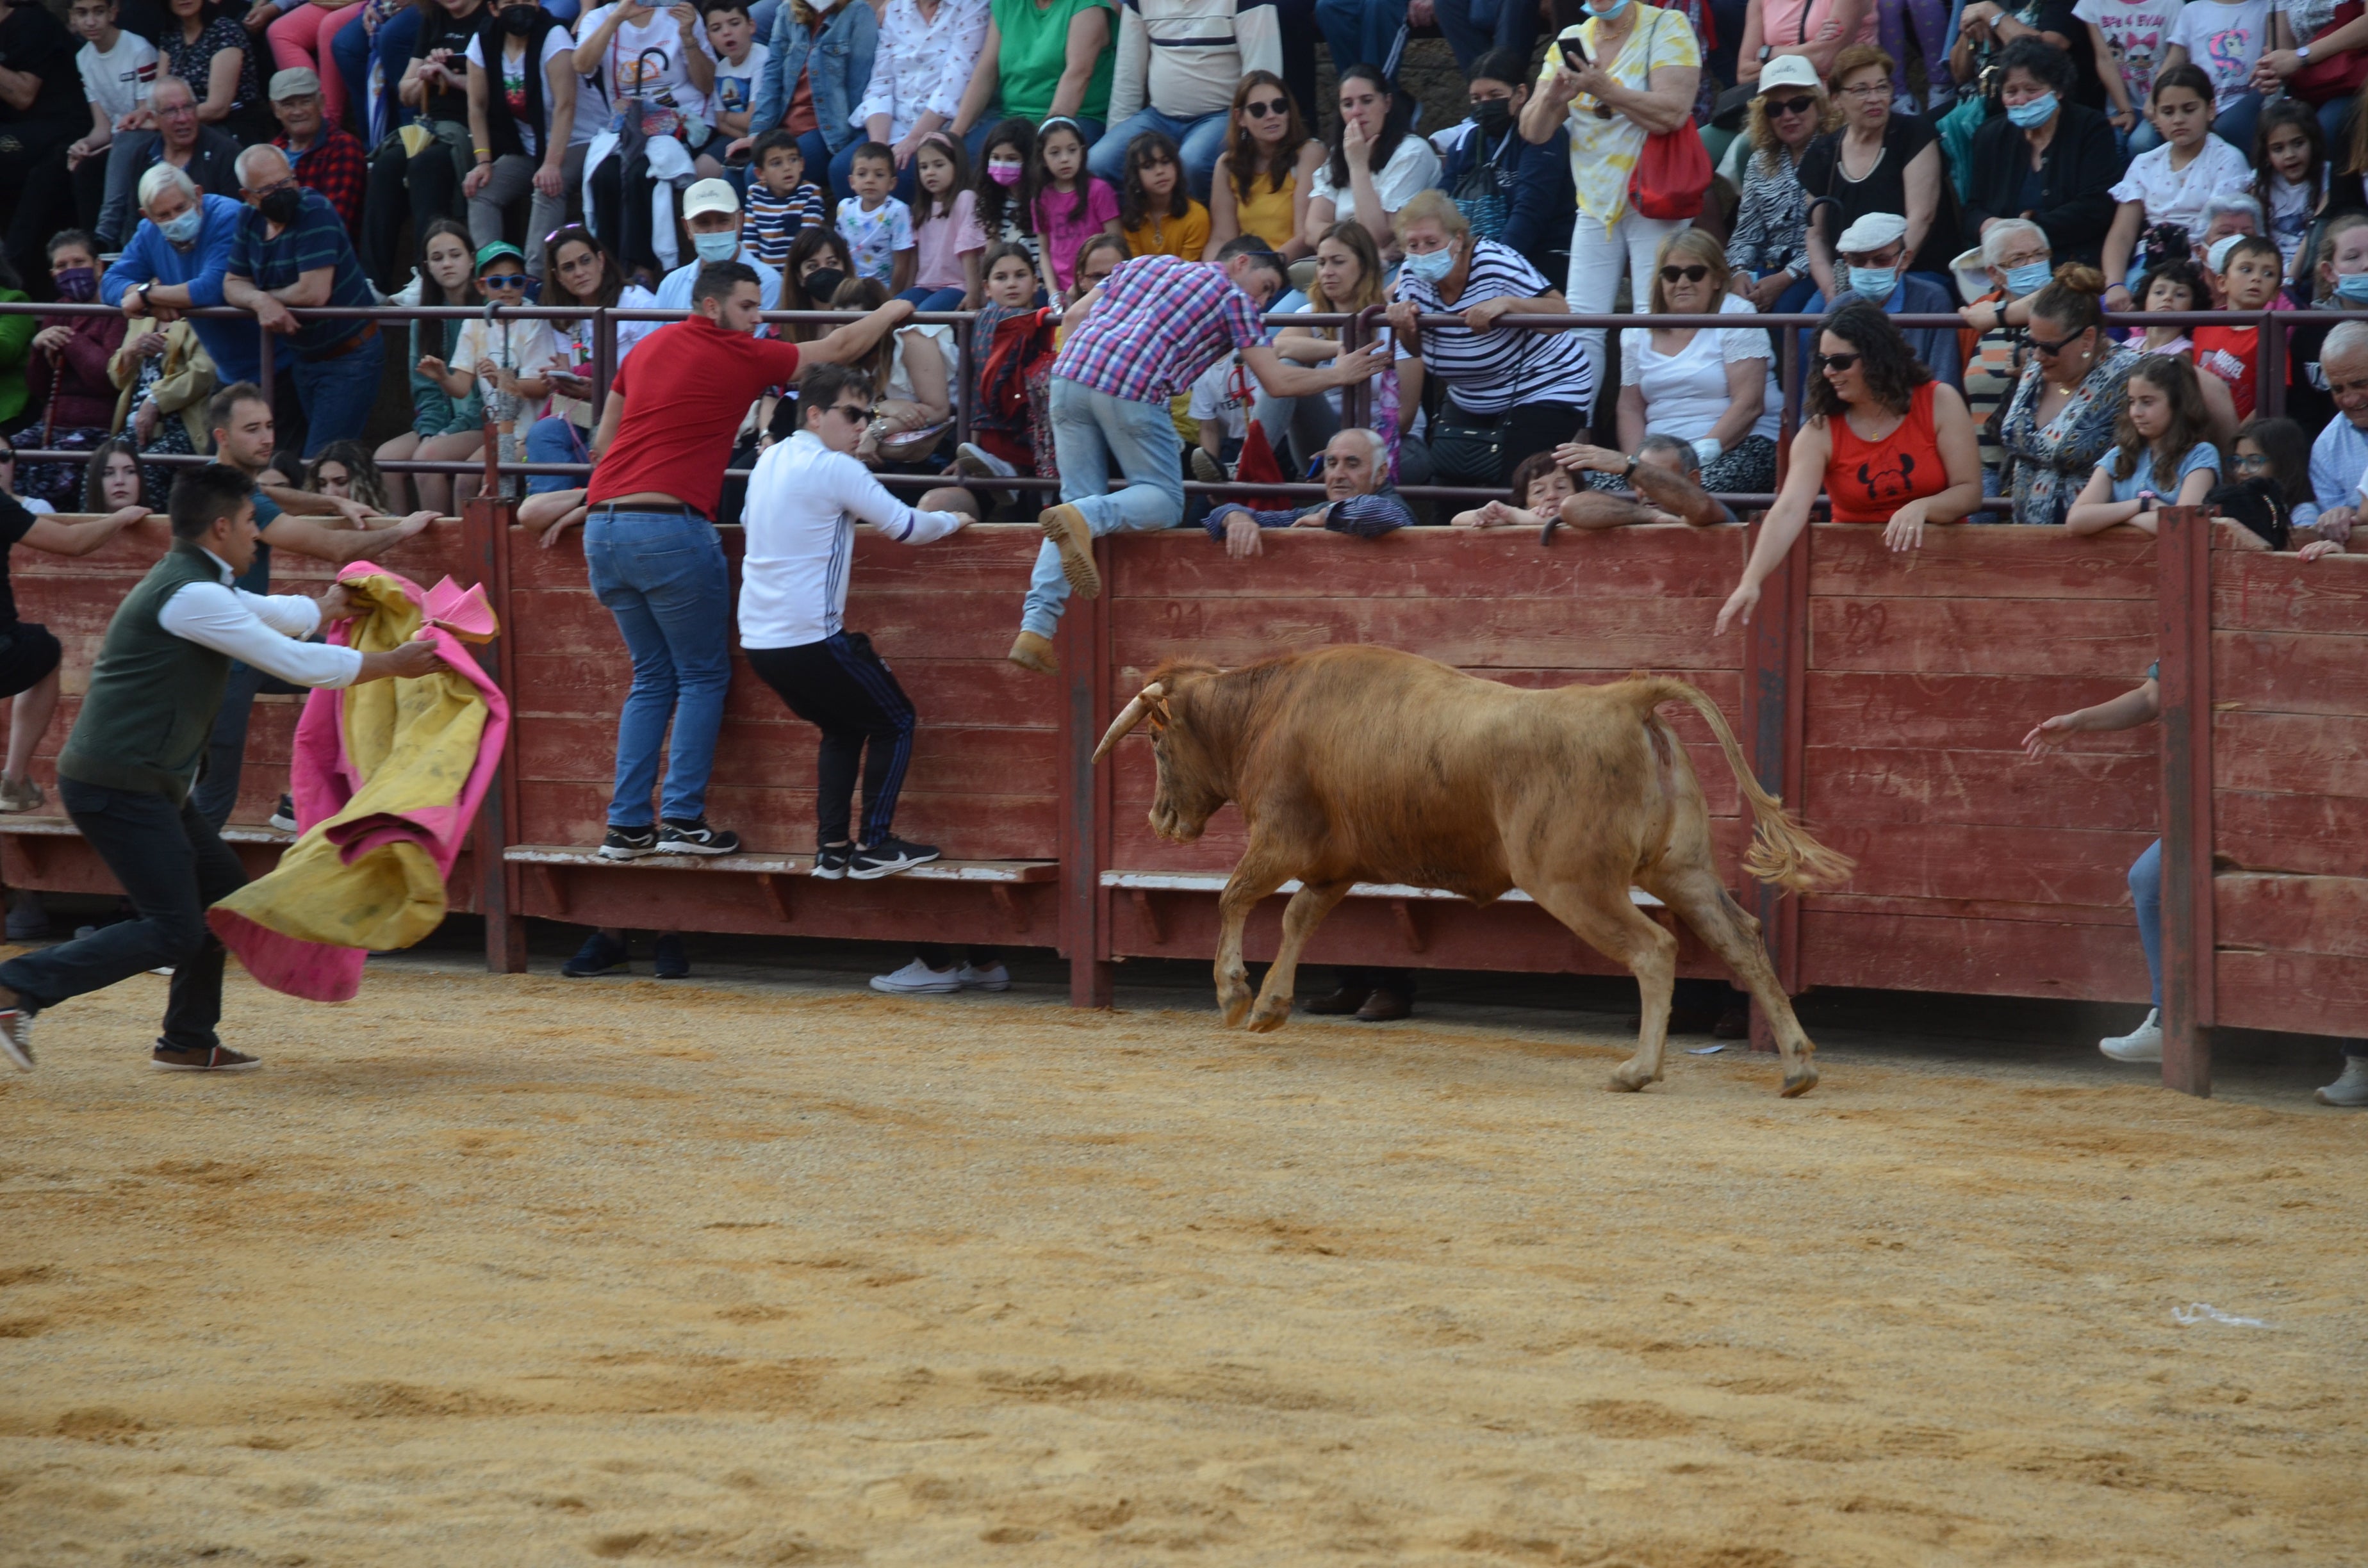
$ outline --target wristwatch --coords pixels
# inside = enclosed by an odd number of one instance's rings
[[[2310,59],[2311,49],[2307,42],[2297,47],[2295,53],[2298,61],[2306,62]]]

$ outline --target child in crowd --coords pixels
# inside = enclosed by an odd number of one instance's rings
[[[901,295],[924,311],[975,310],[982,296],[981,258],[988,243],[977,215],[978,197],[972,188],[966,153],[960,142],[940,132],[930,132],[916,151],[914,160],[920,198],[915,229],[916,261],[913,286]]]
[[[2271,41],[2273,17],[2284,7],[2275,0],[2187,0],[2172,25],[2163,62],[2165,74],[2185,64],[2204,72],[2215,114],[2227,119],[2222,133],[2237,148],[2250,148],[2260,100],[2251,85],[2256,65]],[[2167,140],[2170,133],[2157,122],[2157,128]]]
[[[90,227],[99,212],[107,159],[99,155],[110,148],[115,131],[128,117],[143,108],[160,69],[158,50],[150,40],[120,28],[115,0],[75,0],[68,16],[73,31],[85,40],[75,58],[92,119],[92,131],[66,147],[66,164],[74,177],[81,222]]]
[[[1223,483],[1231,478],[1245,437],[1256,391],[1235,352],[1228,352],[1195,380],[1189,392],[1188,415],[1197,426],[1197,441],[1190,456],[1194,476],[1204,483]]]
[[[2188,312],[2211,309],[2211,290],[2195,262],[2182,258],[2163,263],[2146,275],[2142,281],[2143,311],[2148,312]],[[2184,325],[2147,326],[2136,347],[2140,353],[2192,357],[2195,346]]]
[[[758,82],[769,58],[768,45],[756,41],[757,31],[747,0],[701,0],[708,40],[717,56],[709,107],[715,131],[729,141],[749,134],[749,120]]]
[[[1167,255],[1190,260],[1201,259],[1210,234],[1210,218],[1207,209],[1189,196],[1177,145],[1164,131],[1153,131],[1137,135],[1127,147],[1120,222],[1132,256]]]
[[[1099,233],[1120,233],[1119,204],[1109,186],[1086,172],[1087,146],[1077,122],[1063,116],[1046,120],[1038,135],[1030,181],[1034,191],[1032,209],[1035,231],[1041,237],[1042,275],[1048,298],[1060,299],[1068,290],[1076,274],[1077,257],[1087,239]]]
[[[2216,282],[2227,311],[2244,312],[2280,308],[2285,304],[2281,290],[2284,265],[2274,242],[2261,235],[2241,235],[2217,241],[2206,259],[2207,273]],[[2237,419],[2250,418],[2258,394],[2259,327],[2212,326],[2195,328],[2192,333],[2197,368],[2215,375],[2229,385]]]
[[[956,469],[973,477],[1056,476],[1048,410],[1038,406],[1033,389],[1052,363],[1055,308],[1038,306],[1037,265],[1032,253],[1016,243],[999,242],[988,247],[981,262],[985,301],[974,321],[969,353],[978,369],[971,425],[973,438],[957,447]]]
[[[2300,283],[2294,268],[2308,229],[2328,204],[2332,171],[2317,114],[2310,106],[2292,98],[2281,98],[2263,109],[2258,131],[2251,193],[2265,214],[2268,233],[2278,244],[2286,278]]]
[[[808,225],[823,226],[827,222],[827,210],[822,190],[804,179],[803,157],[795,134],[777,127],[756,139],[752,151],[752,178],[746,199],[743,237],[765,265],[780,269],[800,233]]]
[[[2128,379],[2123,407],[2116,423],[2116,445],[2102,457],[2065,518],[2068,532],[2089,535],[2126,522],[2151,535],[2157,530],[2157,512],[2163,506],[2201,505],[2218,482],[2219,451],[2210,439],[2208,415],[2203,403],[2195,369],[2182,359],[2155,354],[2142,358]]]
[[[505,463],[522,461],[524,429],[542,415],[551,390],[541,372],[563,357],[549,321],[475,318],[464,322],[455,342],[451,364],[433,355],[421,357],[417,369],[457,400],[477,392],[495,425],[499,460]],[[476,259],[477,284],[487,299],[496,304],[524,305],[526,280],[523,253],[507,241],[495,241],[479,249]]]
[[[2308,539],[2317,540],[2316,526],[2321,512],[2310,483],[2311,436],[2300,424],[2291,418],[2254,418],[2244,423],[2234,446],[2229,476],[2233,482],[2261,479],[2276,486],[2288,509],[2290,523],[2301,546],[2306,530]]]
[[[888,145],[868,141],[856,149],[849,165],[848,184],[854,194],[839,202],[836,226],[848,243],[857,276],[871,278],[897,293],[911,287],[916,264],[914,226],[909,207],[891,194],[896,180],[894,154]]]
[[[2210,204],[2217,196],[2241,194],[2252,181],[2252,171],[2237,149],[2212,135],[2213,113],[2210,80],[2195,66],[2174,63],[2155,79],[2154,122],[2166,142],[2135,157],[2110,194],[2119,205],[2103,245],[2102,261],[2108,286],[2103,304],[2108,310],[2127,312],[2135,308],[2125,280],[2186,250],[2201,248]],[[2196,0],[2199,5],[2214,5],[2218,0]]]
[[[2120,148],[2126,157],[2132,136],[2146,123],[2144,111],[2150,99],[2154,79],[2170,41],[2170,32],[2182,8],[2181,0],[2078,0],[2071,8],[2073,17],[2086,26],[2090,40],[2097,75],[2105,91],[2109,119],[2117,131]]]
[[[1008,119],[996,124],[982,145],[973,184],[979,222],[990,244],[1019,244],[1041,272],[1041,246],[1033,216],[1034,189],[1030,176],[1035,154],[1034,128],[1025,119]]]

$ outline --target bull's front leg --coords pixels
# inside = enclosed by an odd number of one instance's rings
[[[1224,1027],[1236,1027],[1250,1008],[1253,999],[1242,950],[1245,924],[1250,911],[1291,877],[1290,869],[1254,842],[1233,873],[1220,897],[1221,928],[1214,967],[1216,992]]]
[[[1269,968],[1247,1025],[1253,1031],[1266,1032],[1281,1027],[1290,1013],[1294,993],[1296,967],[1307,937],[1354,885],[1349,880],[1328,883],[1304,885],[1291,899],[1284,913],[1281,937],[1276,959]]]

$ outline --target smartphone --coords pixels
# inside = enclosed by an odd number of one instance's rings
[[[1588,68],[1591,62],[1582,42],[1575,38],[1565,38],[1558,40],[1558,47],[1566,66],[1574,72]]]

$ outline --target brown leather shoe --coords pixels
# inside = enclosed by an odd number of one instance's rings
[[[1395,1021],[1411,1017],[1411,999],[1399,993],[1384,988],[1376,988],[1357,1010],[1356,1016],[1361,1022]]]
[[[183,1049],[167,1047],[160,1042],[152,1052],[151,1065],[157,1070],[178,1072],[235,1072],[259,1069],[262,1064],[256,1057],[220,1045],[204,1049]]]
[[[1053,644],[1050,640],[1030,631],[1021,631],[1008,655],[1008,661],[1037,673],[1058,674],[1059,665]]]
[[[1326,996],[1313,998],[1303,1004],[1303,1011],[1308,1014],[1328,1016],[1344,1016],[1357,1013],[1372,994],[1367,987],[1345,986]]]

